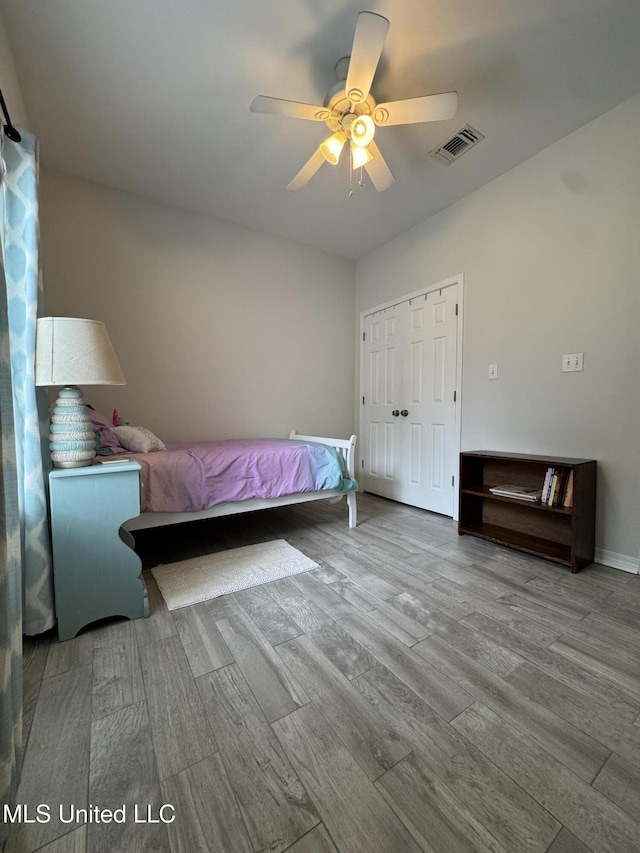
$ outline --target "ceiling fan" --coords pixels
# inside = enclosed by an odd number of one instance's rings
[[[249,107],[251,111],[326,123],[332,132],[320,145],[287,187],[291,191],[301,190],[325,162],[337,165],[344,145],[349,140],[352,169],[364,166],[377,192],[392,186],[395,180],[374,139],[376,127],[451,119],[455,115],[458,99],[457,92],[451,92],[377,104],[370,91],[371,86],[382,52],[390,21],[380,15],[366,10],[358,14],[351,56],[340,60],[335,67],[339,82],[328,92],[323,107],[265,96],[256,96]]]

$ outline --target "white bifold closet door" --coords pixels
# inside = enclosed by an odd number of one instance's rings
[[[450,516],[454,515],[453,496],[453,478],[457,470],[456,402],[457,314],[457,283],[447,286],[365,316],[363,387],[363,466],[360,473],[364,490],[408,504]]]

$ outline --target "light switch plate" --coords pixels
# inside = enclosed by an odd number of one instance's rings
[[[562,372],[574,372],[583,371],[583,353],[573,353],[571,354],[564,354],[562,362]]]
[[[498,377],[498,365],[496,364],[492,364],[488,366],[488,378],[491,379],[497,379]]]

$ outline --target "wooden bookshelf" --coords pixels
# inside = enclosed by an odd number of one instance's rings
[[[467,451],[460,454],[460,494],[458,532],[487,540],[565,565],[575,572],[594,562],[596,478],[597,464],[595,460],[527,455],[489,451]],[[509,484],[541,489],[549,467],[566,469],[573,472],[573,507],[549,506],[543,503],[495,495],[488,490],[493,487]]]

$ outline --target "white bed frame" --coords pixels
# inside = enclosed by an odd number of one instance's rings
[[[336,500],[344,496],[336,490],[318,490],[269,499],[253,499],[237,502],[222,503],[206,510],[181,513],[157,512],[144,512],[139,516],[128,521],[124,525],[125,529],[131,531],[229,515],[317,500],[331,499]],[[344,460],[348,476],[355,478],[355,449],[357,437],[353,435],[348,439],[339,439],[302,435],[293,430],[288,438],[302,441],[320,443],[335,448]],[[349,528],[356,528],[357,521],[356,491],[351,491],[345,495],[348,507]]]

